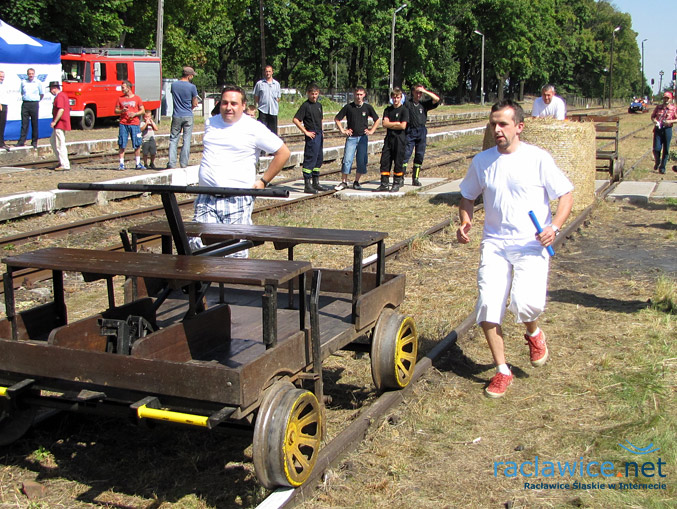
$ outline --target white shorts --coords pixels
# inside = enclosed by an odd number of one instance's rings
[[[533,240],[526,243],[486,239],[481,242],[481,257],[478,273],[479,296],[476,307],[476,322],[502,323],[505,313],[508,296],[510,296],[509,310],[515,315],[516,323],[531,322],[536,320],[545,308],[549,258],[545,249],[538,241]]]

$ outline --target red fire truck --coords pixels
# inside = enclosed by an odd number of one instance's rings
[[[71,117],[74,125],[79,125],[84,129],[92,129],[99,118],[110,117],[117,117],[114,110],[116,101],[121,94],[121,84],[123,80],[128,80],[134,84],[134,93],[141,97],[146,110],[155,110],[161,106],[161,59],[149,50],[124,48],[97,48],[69,47],[61,57],[63,89],[70,99]]]

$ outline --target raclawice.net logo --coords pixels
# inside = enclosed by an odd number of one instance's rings
[[[536,456],[531,460],[520,462],[509,461],[503,462],[494,462],[493,477],[524,478],[524,489],[548,490],[553,489],[565,490],[576,489],[586,490],[595,489],[636,490],[667,490],[667,479],[666,462],[659,457],[640,457],[661,451],[652,443],[645,447],[639,447],[626,440],[624,444],[618,444],[621,448],[633,455],[623,462],[603,461],[588,461],[582,457],[575,461],[565,461],[547,460]]]

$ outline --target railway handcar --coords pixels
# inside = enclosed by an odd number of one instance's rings
[[[173,186],[136,186],[162,193],[168,221],[133,228],[125,252],[58,248],[49,248],[5,258],[4,284],[7,319],[0,321],[0,444],[9,444],[27,432],[39,410],[49,409],[111,414],[143,421],[166,421],[209,429],[232,424],[249,426],[253,433],[253,461],[258,479],[265,487],[300,486],[312,472],[320,449],[324,427],[322,362],[340,348],[370,350],[373,381],[379,390],[404,388],[412,378],[417,356],[417,336],[414,320],[398,311],[404,297],[405,276],[385,273],[385,233],[376,232],[257,226],[183,224],[173,192],[190,190]],[[99,314],[71,322],[64,292],[64,272],[81,272],[86,281],[107,280],[108,307]],[[26,267],[48,269],[53,273],[53,302],[16,313],[13,276]],[[310,262],[294,260],[293,248],[301,242],[353,246],[353,269],[339,270],[313,268]],[[223,254],[264,242],[272,242],[277,249],[288,249],[288,260],[223,258]],[[163,235],[163,253],[142,253],[134,251],[137,238],[151,234]],[[125,275],[130,288],[128,303],[117,303],[113,291],[113,276]],[[363,250],[375,245],[376,272],[363,271]],[[202,252],[191,252],[186,238],[199,234],[207,246]],[[108,191],[123,190],[114,185],[98,185]]]

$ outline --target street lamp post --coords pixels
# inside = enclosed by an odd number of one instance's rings
[[[611,104],[613,92],[613,61],[614,47],[615,35],[622,27],[618,26],[613,30],[612,35],[610,61],[609,93],[609,97],[608,106],[611,110]]]
[[[401,10],[408,6],[404,4],[399,7],[393,12],[392,24],[391,35],[391,49],[390,70],[389,91],[393,89],[394,75],[394,50],[395,34],[396,14]]]
[[[485,35],[477,30],[474,30],[474,33],[480,35],[482,38],[481,61],[481,104],[483,107],[485,103],[484,92],[484,66],[485,44]]]
[[[644,94],[646,83],[644,71],[644,42],[649,40],[645,38],[641,43],[641,73],[642,79],[641,96],[644,96]]]
[[[659,73],[659,80],[658,95],[662,94],[662,81],[664,73],[664,72],[662,69]]]

